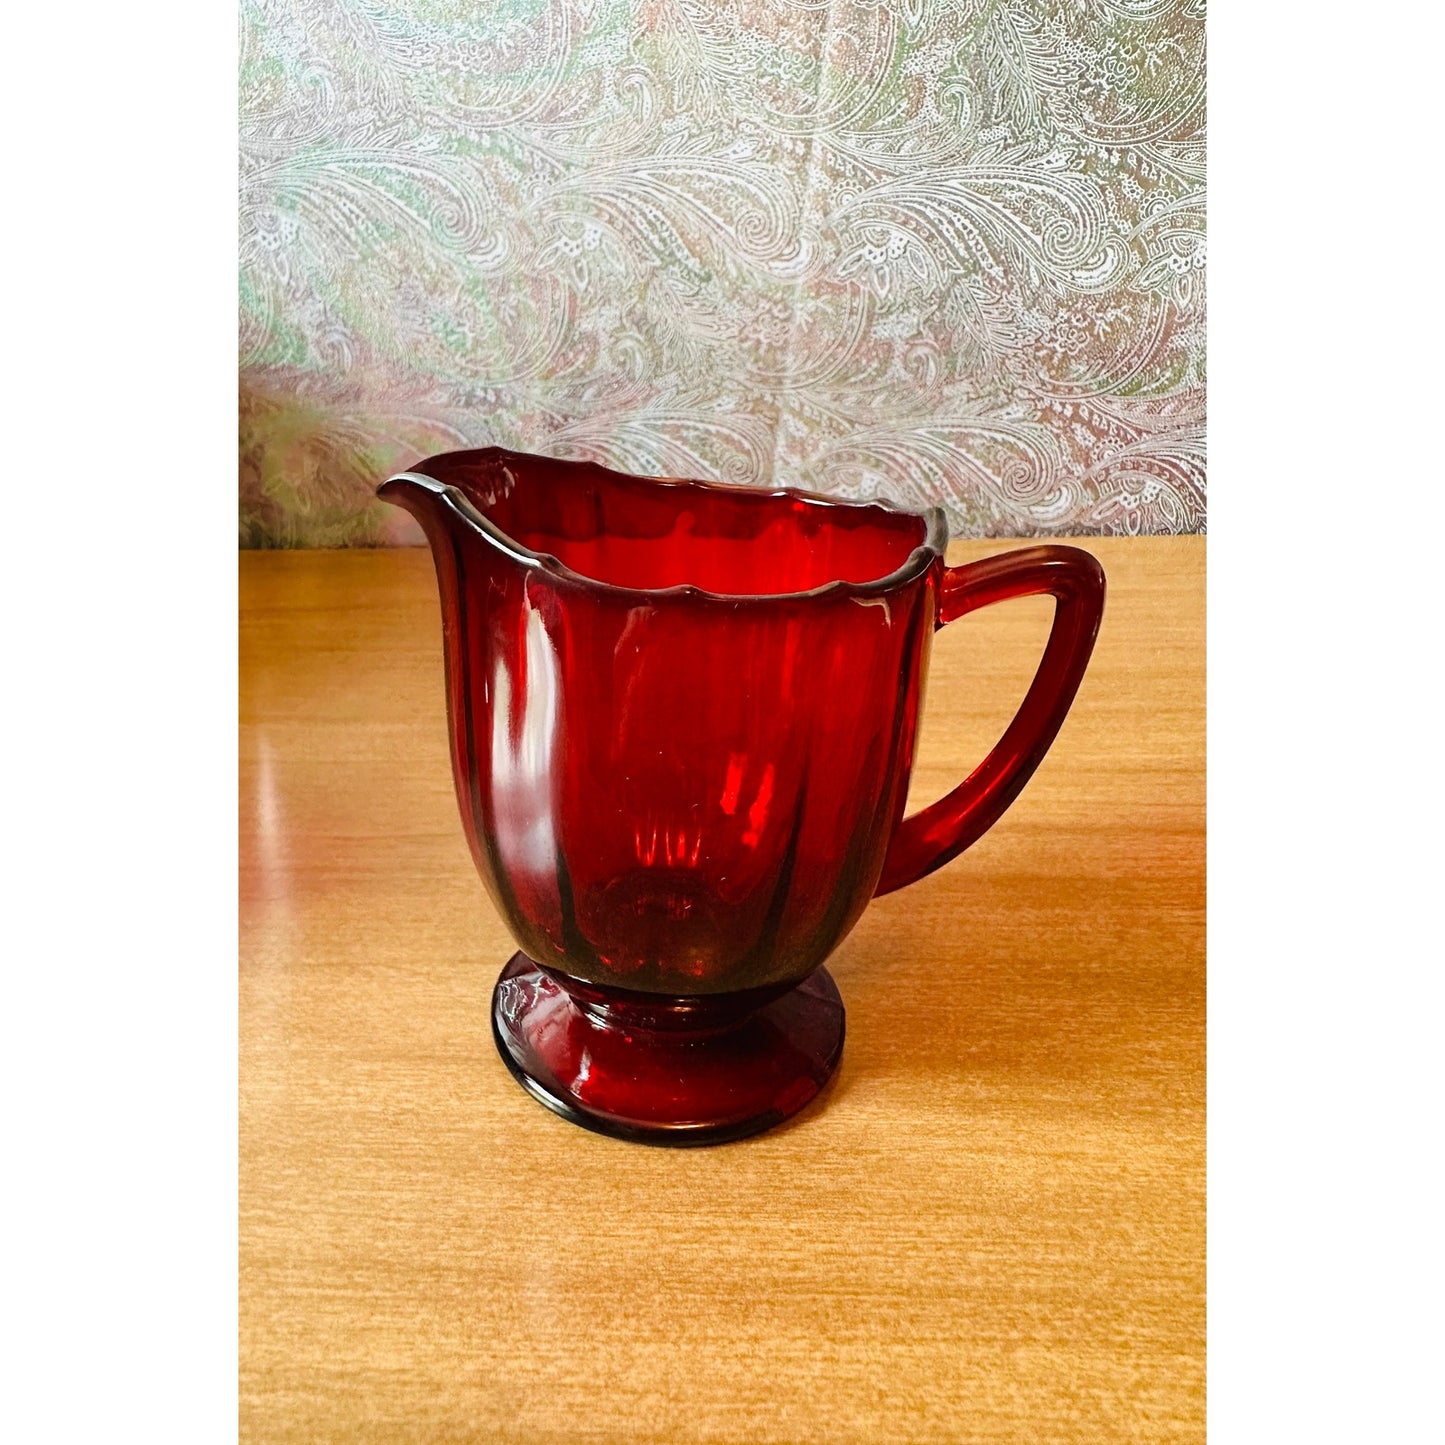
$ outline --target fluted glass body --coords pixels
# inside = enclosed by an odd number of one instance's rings
[[[434,458],[415,472],[462,494],[476,518],[443,492],[414,508],[430,534],[441,585],[452,755],[463,824],[484,882],[523,950],[536,961],[590,984],[678,996],[747,990],[804,979],[838,946],[874,893],[905,801],[942,561],[938,521],[875,505],[840,505],[793,495],[630,478],[592,466],[485,452]]]

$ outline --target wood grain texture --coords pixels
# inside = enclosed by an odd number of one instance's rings
[[[848,1007],[848,1039],[840,1072],[823,1098],[778,1132],[713,1150],[669,1151],[616,1142],[563,1123],[526,1097],[494,1054],[487,1013],[492,979],[513,948],[477,881],[461,833],[447,765],[438,609],[429,556],[419,551],[242,555],[241,1430],[245,1442],[864,1442],[1201,1441],[1204,1431],[1204,539],[1088,539],[1109,573],[1110,596],[1094,663],[1059,740],[1024,795],[983,841],[940,873],[874,904],[830,964]],[[1051,604],[1035,598],[970,615],[936,638],[914,803],[951,787],[997,737],[1035,665]],[[998,542],[956,544],[951,561],[1007,549]]]

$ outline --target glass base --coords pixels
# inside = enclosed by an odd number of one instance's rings
[[[659,1145],[682,1146],[721,1143],[760,1132],[795,1114],[815,1097],[837,1067],[844,1041],[846,1012],[831,976],[822,966],[800,984],[732,994],[680,998],[595,988],[555,974],[518,952],[501,973],[493,997],[493,1032],[501,1056],[518,1081],[541,1103],[576,1124],[615,1137]]]

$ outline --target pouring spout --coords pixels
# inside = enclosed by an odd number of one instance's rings
[[[413,470],[393,475],[378,488],[377,497],[409,512],[419,521],[434,553],[443,544],[453,544],[465,535],[490,541],[494,532],[471,501],[460,488]]]
[[[453,493],[464,503],[466,499],[453,487],[417,471],[409,471],[394,475],[381,484],[377,491],[378,498],[410,512],[423,526],[430,538],[433,523],[444,522],[449,528],[457,512],[456,502],[447,495]]]
[[[421,498],[433,498],[446,490],[446,485],[415,470],[394,474],[378,487],[377,494],[381,499],[404,508],[420,518],[429,503],[423,502]]]
[[[518,555],[513,543],[479,510],[509,495],[516,479],[494,448],[482,451],[455,453],[433,458],[413,469],[393,475],[378,488],[378,497],[411,513],[421,525],[435,554],[443,545],[454,546],[463,540],[484,542],[518,560],[534,560]]]

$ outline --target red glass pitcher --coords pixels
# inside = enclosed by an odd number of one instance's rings
[[[504,968],[493,995],[494,1038],[509,1069],[537,1099],[568,1119],[604,1133],[661,1144],[721,1143],[774,1125],[812,1100],[837,1066],[844,1039],[844,1007],[824,964],[874,896],[915,882],[975,842],[1016,798],[1055,737],[1083,677],[1103,611],[1104,577],[1097,560],[1076,548],[1038,545],[958,568],[944,565],[945,516],[777,490],[633,477],[599,467],[488,448],[438,455],[385,482],[379,494],[417,516],[433,549],[441,596],[451,753],[463,826],[483,882],[521,949]],[[964,782],[929,808],[903,818],[931,638],[937,627],[991,602],[1041,592],[1057,599],[1053,628],[1034,682],[999,744]]]

